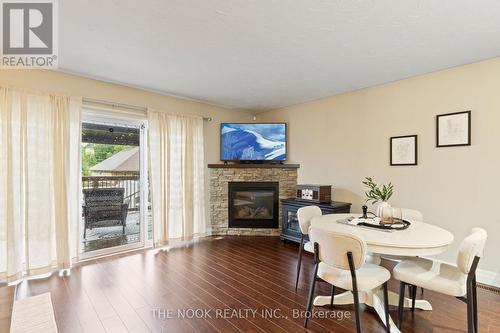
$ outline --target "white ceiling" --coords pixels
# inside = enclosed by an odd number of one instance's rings
[[[91,77],[204,101],[229,107],[256,110],[265,110],[299,103],[500,55],[500,0],[227,0],[59,0],[60,19],[59,56],[61,70]]]

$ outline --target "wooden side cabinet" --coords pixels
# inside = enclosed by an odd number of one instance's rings
[[[297,215],[297,210],[302,207],[313,205],[319,206],[323,214],[344,213],[350,213],[351,203],[339,202],[323,203],[321,204],[294,199],[281,199],[282,215],[282,231],[280,237],[281,240],[288,240],[300,243],[300,230]],[[307,235],[304,239],[308,239]]]

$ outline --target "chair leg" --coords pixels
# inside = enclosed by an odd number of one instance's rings
[[[361,328],[359,302],[359,297],[357,283],[356,273],[356,269],[354,263],[353,255],[351,251],[347,252],[347,257],[351,274],[352,287],[352,292],[354,300],[354,306],[356,322],[356,329],[357,333],[361,333]]]
[[[312,317],[311,311],[313,303],[314,292],[316,281],[318,268],[318,264],[315,264],[314,270],[313,274],[311,278],[311,283],[308,297],[308,301],[307,306],[305,319],[304,323],[304,327],[307,328],[307,326],[308,320],[310,316]]]
[[[388,333],[390,332],[389,315],[389,303],[388,288],[387,283],[386,281],[383,285],[384,303],[385,318],[386,326],[386,332]]]
[[[303,247],[304,236],[301,233],[301,239],[299,247],[298,258],[297,267],[296,278],[295,291],[297,291],[299,278],[300,274],[302,257]]]
[[[406,290],[408,292],[408,296],[411,300],[412,299],[413,291],[413,285],[409,284],[406,284],[407,290],[406,289],[405,292],[406,294]]]
[[[405,283],[400,281],[399,305],[398,303],[398,323],[397,327],[400,329],[401,329],[403,317],[403,310],[405,294]]]
[[[467,283],[467,298],[466,296],[467,302],[467,325],[468,329],[467,332],[470,333],[475,333],[473,311],[474,311],[473,306],[472,285],[472,283]]]
[[[332,285],[331,292],[331,298],[330,307],[333,308],[334,299],[335,291],[335,287],[336,286]]]
[[[85,240],[86,236],[86,232],[87,228],[88,227],[84,226],[84,233],[83,237]]]
[[[474,328],[476,333],[479,332],[478,325],[478,317],[477,298],[477,289],[476,278],[475,275],[472,281],[472,286],[473,306],[473,312],[474,324]]]
[[[411,310],[413,314],[415,309],[416,295],[418,287],[416,286],[412,286],[411,290],[412,294],[411,293],[412,301],[412,308]]]
[[[357,333],[361,333],[360,313],[359,304],[359,297],[358,293],[357,288],[354,288],[353,293],[354,302],[354,306],[356,322],[356,331]]]

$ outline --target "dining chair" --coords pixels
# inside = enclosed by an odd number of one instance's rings
[[[398,327],[401,327],[403,318],[403,309],[405,285],[418,286],[444,294],[458,298],[467,304],[467,313],[468,333],[474,333],[478,332],[477,311],[476,270],[479,261],[483,254],[484,247],[487,239],[487,232],[481,228],[474,228],[471,232],[462,242],[459,249],[456,265],[442,263],[428,259],[420,258],[411,259],[403,261],[394,267],[393,274],[394,278],[400,281],[399,309],[398,310]],[[411,310],[414,311],[414,305]]]
[[[357,333],[361,333],[361,329],[359,299],[359,293],[377,288],[383,286],[386,332],[390,332],[388,295],[387,282],[390,278],[390,272],[383,267],[365,262],[367,250],[367,245],[365,241],[357,235],[321,230],[317,228],[311,227],[309,235],[312,242],[314,250],[314,271],[311,281],[307,304],[306,314],[310,314],[312,309],[315,286],[317,279],[327,282],[332,285],[331,307],[333,305],[335,288],[340,288],[344,290],[351,291],[354,299],[354,305]],[[310,316],[306,315],[304,327],[307,328],[308,319]]]
[[[405,208],[401,208],[402,219],[408,221],[423,222],[424,218],[423,219],[423,215],[420,211],[413,209]],[[414,309],[415,305],[416,296],[417,288],[410,285],[408,285],[408,291],[411,296],[412,300],[412,309]],[[400,261],[408,259],[408,257],[393,255],[384,255],[383,258],[395,261]],[[421,288],[421,293],[424,294],[424,288]]]
[[[412,221],[423,222],[424,218],[423,219],[423,215],[420,211],[413,209],[405,208],[401,208],[403,221],[404,220],[408,220]]]
[[[297,214],[301,236],[300,244],[299,248],[298,257],[295,289],[297,292],[298,283],[300,274],[303,251],[304,250],[311,253],[314,253],[313,244],[309,241],[304,244],[304,239],[307,234],[308,236],[309,229],[311,222],[312,218],[323,215],[321,209],[317,206],[310,206],[302,207],[298,209]]]

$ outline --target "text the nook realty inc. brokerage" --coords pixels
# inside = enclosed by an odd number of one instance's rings
[[[329,311],[315,310],[308,312],[302,309],[293,309],[289,313],[285,313],[279,309],[259,309],[243,308],[239,309],[225,308],[212,308],[206,309],[202,308],[168,309],[153,309],[152,314],[153,318],[158,319],[234,319],[257,318],[258,317],[272,319],[305,318],[325,318],[341,320],[350,318],[352,314],[348,311]]]

